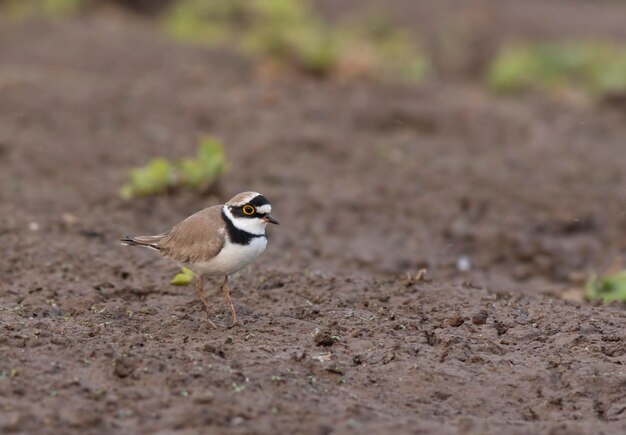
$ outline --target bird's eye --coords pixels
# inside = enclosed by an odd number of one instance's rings
[[[243,213],[247,215],[251,215],[255,213],[255,209],[253,206],[249,205],[245,205],[242,210],[243,210]]]

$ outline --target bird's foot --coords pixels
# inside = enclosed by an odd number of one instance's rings
[[[237,326],[243,326],[243,323],[235,316],[234,316],[229,327],[229,329],[233,328]]]
[[[210,324],[213,328],[214,329],[218,329],[217,325],[212,321],[210,319],[208,313],[207,314],[207,319],[206,319],[209,325]]]

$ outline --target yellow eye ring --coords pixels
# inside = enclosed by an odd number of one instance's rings
[[[249,215],[251,215],[255,213],[255,209],[253,206],[249,205],[245,205],[242,210],[244,214]]]

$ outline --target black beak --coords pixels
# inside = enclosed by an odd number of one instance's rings
[[[270,215],[269,214],[265,216],[264,216],[263,220],[266,222],[274,224],[279,225],[279,222]]]

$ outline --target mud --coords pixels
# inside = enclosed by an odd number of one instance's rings
[[[0,23],[0,432],[79,433],[383,433],[617,433],[626,431],[625,311],[619,304],[604,307],[561,299],[565,291],[580,287],[588,273],[623,263],[626,246],[626,125],[624,108],[535,98],[503,99],[488,95],[475,84],[457,81],[410,88],[365,83],[334,83],[298,76],[268,76],[257,66],[230,53],[193,48],[168,41],[147,23],[127,16],[92,16],[68,22]],[[192,290],[168,285],[177,268],[147,251],[118,246],[119,235],[162,231],[194,211],[250,188],[268,196],[282,226],[271,229],[269,248],[258,262],[235,277],[233,295],[243,326],[213,330]],[[198,138],[207,133],[223,139],[231,165],[216,195],[203,197],[187,192],[124,203],[118,193],[129,169],[159,154],[171,158],[194,154]],[[213,320],[226,326],[230,315],[215,280],[207,284]]]

